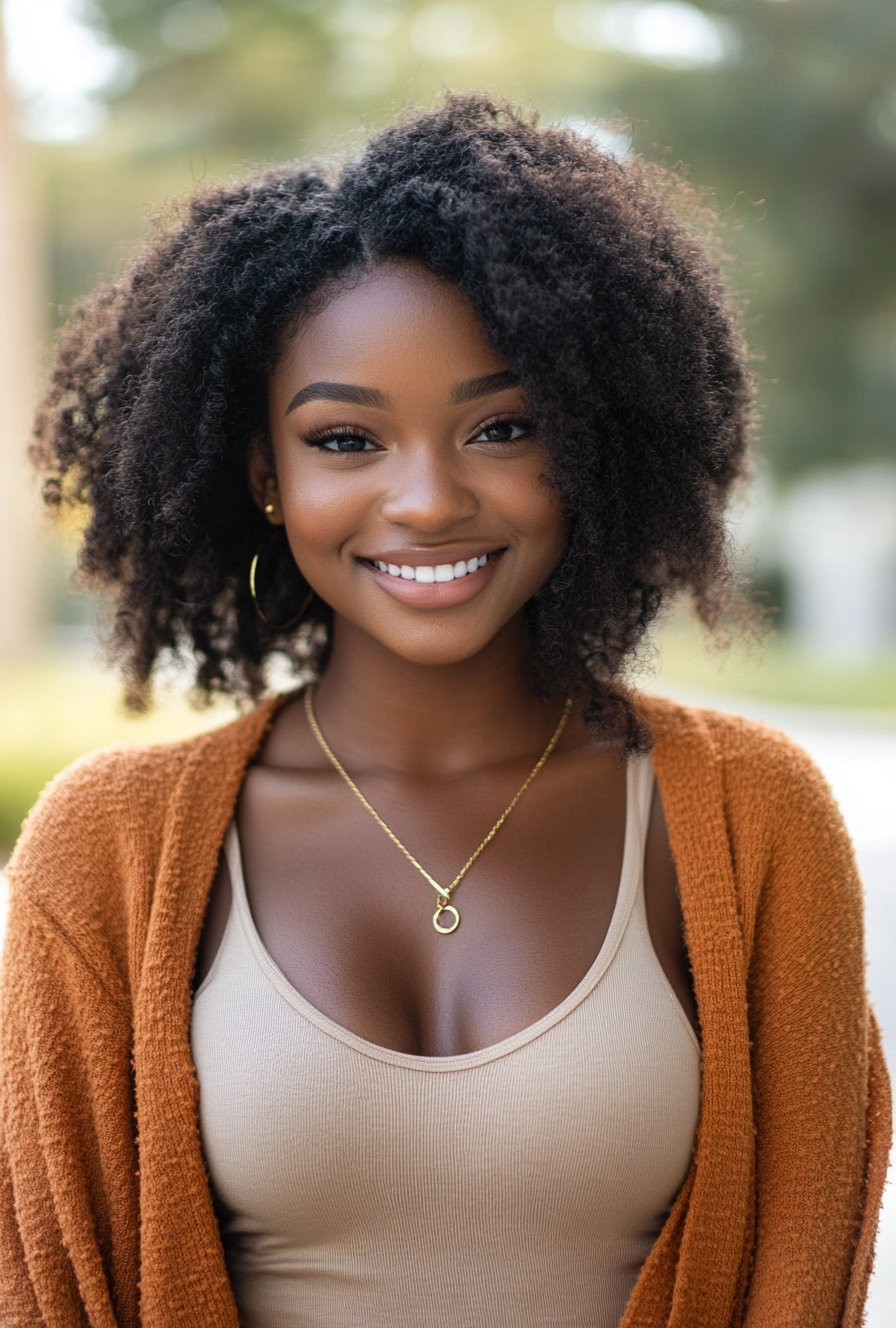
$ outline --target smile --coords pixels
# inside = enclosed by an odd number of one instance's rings
[[[359,558],[359,563],[391,598],[414,608],[428,610],[442,610],[459,606],[477,597],[494,576],[507,549],[501,548],[475,553],[471,550],[465,559],[457,556],[468,551],[459,547],[432,550],[433,562],[418,561],[427,554],[424,550],[407,550],[408,562],[401,558],[402,551],[396,550],[395,555],[400,561],[393,562],[388,558]],[[444,561],[435,561],[440,552]],[[448,561],[449,554],[454,554],[454,561]]]
[[[453,563],[411,565],[405,564],[398,565],[378,560],[365,560],[380,571],[394,578],[428,584],[439,583],[447,583],[470,575],[486,565],[495,554],[484,554],[479,557]]]

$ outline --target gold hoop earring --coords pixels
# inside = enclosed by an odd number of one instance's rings
[[[314,595],[313,587],[308,593],[298,613],[285,623],[275,623],[266,616],[260,606],[257,595],[256,586],[256,576],[260,553],[258,550],[251,560],[249,572],[249,583],[250,593],[256,613],[260,620],[275,631],[285,631],[296,625],[303,617]]]

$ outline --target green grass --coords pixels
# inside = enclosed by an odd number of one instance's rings
[[[814,658],[784,639],[773,639],[762,648],[745,648],[734,643],[726,652],[707,644],[704,632],[679,618],[666,625],[658,640],[659,666],[658,678],[715,691],[824,708],[892,710],[896,719],[896,652],[862,663],[842,663]]]

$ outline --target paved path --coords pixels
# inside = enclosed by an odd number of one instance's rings
[[[686,700],[760,718],[787,732],[811,754],[827,777],[840,804],[853,837],[866,889],[870,992],[885,1033],[889,1065],[896,1070],[896,721],[878,721],[860,712],[831,712],[779,706],[744,698],[693,692],[665,682],[659,689]],[[885,1203],[869,1305],[866,1328],[892,1328],[896,1321],[896,1186],[890,1185]],[[3,881],[0,873],[0,938],[4,913]]]

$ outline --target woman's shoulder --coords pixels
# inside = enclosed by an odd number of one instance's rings
[[[235,800],[246,768],[263,738],[277,705],[273,698],[223,726],[183,740],[157,745],[118,744],[88,753],[60,772],[45,788],[25,822],[7,870],[12,888],[47,904],[74,889],[81,892],[88,877],[92,882],[124,875],[136,860],[147,861],[161,851],[168,826],[177,818],[190,817],[198,824],[224,801]]]
[[[705,760],[707,756],[724,767],[741,767],[745,773],[755,773],[765,777],[774,773],[813,783],[825,780],[811,757],[792,737],[769,723],[709,707],[687,704],[657,695],[642,693],[637,698],[638,709],[647,722],[655,742],[677,755],[683,765],[692,760]]]
[[[689,705],[658,696],[644,694],[638,697],[638,708],[650,727],[655,745],[655,758],[663,767],[667,779],[687,791],[698,779],[705,790],[707,769],[715,773],[712,782],[724,804],[726,816],[751,821],[755,832],[773,833],[784,828],[823,826],[839,835],[846,836],[841,814],[826,778],[811,756],[791,737],[768,723],[702,706]]]
[[[701,881],[714,879],[720,868],[737,893],[739,921],[750,949],[761,910],[776,918],[777,935],[798,948],[821,912],[825,916],[830,948],[861,944],[862,898],[852,844],[841,811],[823,774],[806,751],[790,737],[769,725],[736,715],[651,697],[644,699],[644,715],[654,735],[654,758],[680,872],[688,870]]]

